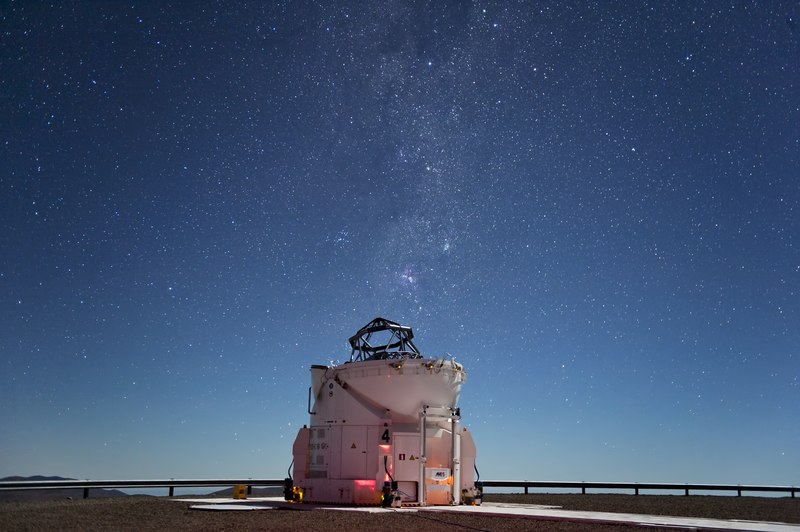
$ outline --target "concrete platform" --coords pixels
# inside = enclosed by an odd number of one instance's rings
[[[800,525],[783,523],[700,518],[601,512],[577,511],[563,510],[559,507],[536,505],[505,503],[484,503],[480,506],[438,506],[405,508],[357,507],[288,503],[280,497],[254,497],[244,500],[238,500],[229,498],[175,499],[173,500],[192,503],[191,509],[224,511],[239,510],[264,510],[282,508],[310,511],[319,510],[376,513],[400,512],[439,513],[467,513],[485,515],[510,516],[538,520],[565,521],[586,523],[623,524],[647,527],[668,527],[680,530],[721,530],[755,532],[800,532]]]

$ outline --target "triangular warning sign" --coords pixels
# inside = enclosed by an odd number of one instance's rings
[[[411,455],[409,459],[410,460],[415,460],[417,459],[413,456],[415,455]]]
[[[357,448],[355,443],[352,443],[351,448],[351,449],[355,449]]]

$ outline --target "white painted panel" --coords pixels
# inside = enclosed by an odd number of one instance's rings
[[[418,433],[403,433],[397,432],[393,436],[394,477],[396,481],[408,481],[419,482],[420,470],[419,454],[420,446],[420,437]]]
[[[341,473],[340,478],[347,479],[363,479],[368,478],[367,473],[367,437],[368,427],[364,426],[342,426],[341,450]]]

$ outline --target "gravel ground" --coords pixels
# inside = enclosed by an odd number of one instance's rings
[[[333,511],[271,510],[241,512],[214,512],[191,510],[188,503],[163,498],[134,496],[125,498],[0,503],[0,530],[8,531],[73,530],[89,531],[104,530],[300,530],[340,531],[365,530],[400,531],[419,530],[434,531],[457,530],[511,530],[595,531],[602,532],[639,530],[635,526],[586,524],[501,517],[432,513],[388,513],[375,514]],[[486,500],[556,505],[569,509],[764,520],[800,523],[800,499],[745,497],[703,497],[608,495],[522,495],[490,494]]]
[[[783,497],[779,498],[762,497],[654,495],[598,494],[486,494],[483,500],[499,502],[508,502],[560,506],[565,510],[576,510],[693,517],[800,523],[800,498]]]

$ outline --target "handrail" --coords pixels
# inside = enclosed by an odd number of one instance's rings
[[[240,485],[246,485],[249,494],[253,486],[284,486],[284,480],[280,479],[163,479],[149,480],[139,479],[137,480],[74,480],[0,481],[0,491],[25,490],[70,489],[83,489],[83,497],[88,498],[90,489],[127,488],[169,488],[169,497],[173,496],[175,487],[220,487]]]
[[[76,480],[0,481],[0,491],[20,490],[65,489],[84,489],[84,498],[88,497],[89,489],[124,488],[169,488],[169,496],[173,495],[175,487],[221,487],[239,485],[246,485],[249,493],[253,486],[278,487],[284,485],[284,479],[160,479],[158,480]],[[688,496],[690,491],[735,491],[739,497],[744,492],[756,492],[789,493],[793,499],[800,490],[800,486],[706,484],[668,483],[557,481],[544,481],[489,480],[479,482],[485,488],[524,488],[524,493],[528,494],[530,488],[580,489],[585,494],[588,489],[627,489],[634,490],[635,495],[639,495],[640,490],[675,490],[682,491]]]
[[[311,402],[312,388],[313,387],[309,386],[308,391],[308,401],[307,410],[308,414],[312,415],[316,415],[316,412],[311,411]]]
[[[482,482],[483,487],[495,487],[499,488],[514,487],[524,487],[524,493],[529,494],[529,488],[581,489],[581,493],[585,494],[587,489],[633,489],[635,495],[639,495],[639,490],[681,490],[688,496],[690,491],[736,491],[738,496],[742,496],[742,492],[759,492],[790,493],[793,498],[800,490],[799,486],[749,485],[712,484],[666,483],[618,482],[555,481],[520,481],[491,480]]]

